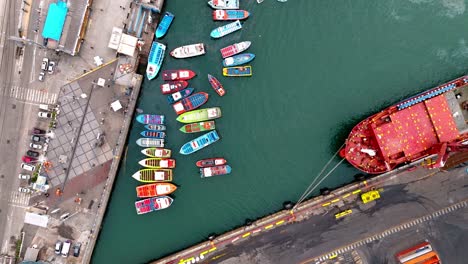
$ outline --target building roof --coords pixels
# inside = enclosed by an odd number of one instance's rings
[[[24,220],[24,224],[25,223],[42,227],[47,227],[48,220],[48,216],[36,214],[34,213],[26,212]]]
[[[50,3],[49,7],[43,30],[42,35],[43,38],[47,38],[59,41],[63,30],[63,28],[68,10],[67,3],[60,1],[56,3]]]
[[[38,257],[39,249],[34,248],[30,247],[29,246],[26,250],[24,258],[24,261],[31,261],[35,262],[36,261]]]

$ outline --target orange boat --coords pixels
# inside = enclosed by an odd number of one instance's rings
[[[157,196],[161,196],[168,195],[175,191],[177,188],[174,184],[170,183],[150,183],[152,184],[147,184],[139,186],[136,187],[137,197],[142,198],[147,198]]]

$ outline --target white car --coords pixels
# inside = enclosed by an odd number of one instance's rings
[[[49,61],[48,58],[43,58],[41,66],[41,70],[46,71],[48,70]]]
[[[53,74],[54,72],[55,67],[55,63],[54,61],[50,61],[48,67],[48,72],[49,74]]]
[[[45,73],[44,72],[40,72],[39,75],[38,80],[42,82],[44,81],[45,77]]]
[[[30,143],[29,147],[35,149],[39,150],[43,148],[43,146],[39,144],[34,143]]]
[[[34,171],[36,167],[34,165],[26,164],[27,163],[22,163],[21,166],[22,169],[33,172]]]
[[[52,114],[48,112],[44,112],[40,111],[39,113],[38,111],[38,117],[43,118],[51,118],[52,116]]]
[[[30,175],[26,174],[19,174],[19,179],[28,180],[30,179]]]
[[[19,187],[18,191],[24,193],[31,193],[31,189],[22,187]]]

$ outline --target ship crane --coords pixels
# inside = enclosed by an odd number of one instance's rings
[[[468,144],[467,144],[463,142],[449,143],[446,142],[438,144],[432,148],[431,153],[432,154],[436,154],[438,155],[437,159],[434,163],[427,166],[427,167],[431,169],[444,167],[445,164],[450,154],[450,153],[455,152],[468,151]]]

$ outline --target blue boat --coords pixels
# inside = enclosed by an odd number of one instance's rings
[[[238,20],[233,22],[217,28],[213,30],[212,31],[210,35],[211,37],[216,38],[220,38],[231,33],[241,29],[242,27],[242,25],[240,21]]]
[[[162,139],[165,138],[166,135],[165,132],[157,131],[143,131],[140,133],[143,137],[150,138],[158,138]]]
[[[180,152],[182,154],[187,155],[195,152],[219,140],[220,138],[216,131],[216,130],[207,133],[193,140],[186,143],[181,147]]]
[[[194,90],[194,88],[187,88],[182,90],[167,96],[167,101],[168,99],[169,104],[172,104],[176,102],[189,96]]]
[[[195,109],[199,107],[207,102],[209,96],[207,93],[203,92],[198,92],[186,98],[185,98],[178,102],[173,105],[173,108],[177,115],[179,115],[185,112]]]
[[[156,38],[162,38],[167,32],[174,18],[174,16],[173,14],[169,12],[165,12],[165,13],[162,19],[159,24],[155,33]]]
[[[248,18],[250,14],[248,11],[242,10],[215,10],[212,12],[212,16],[213,20],[218,21],[238,20],[242,20]]]
[[[164,115],[155,115],[145,114],[141,114],[137,116],[136,119],[139,123],[146,124],[164,124],[164,119],[165,119]]]
[[[149,125],[145,125],[145,129],[155,131],[162,131],[166,130],[166,129],[165,125],[159,125],[151,124],[147,124]]]
[[[146,71],[147,78],[150,80],[154,79],[157,75],[161,67],[164,57],[166,46],[163,44],[157,42],[153,42],[151,48],[148,58],[148,63]]]
[[[226,67],[238,66],[239,65],[245,64],[251,61],[255,58],[255,55],[251,53],[243,53],[231,57],[225,58],[223,61],[223,66]]]

